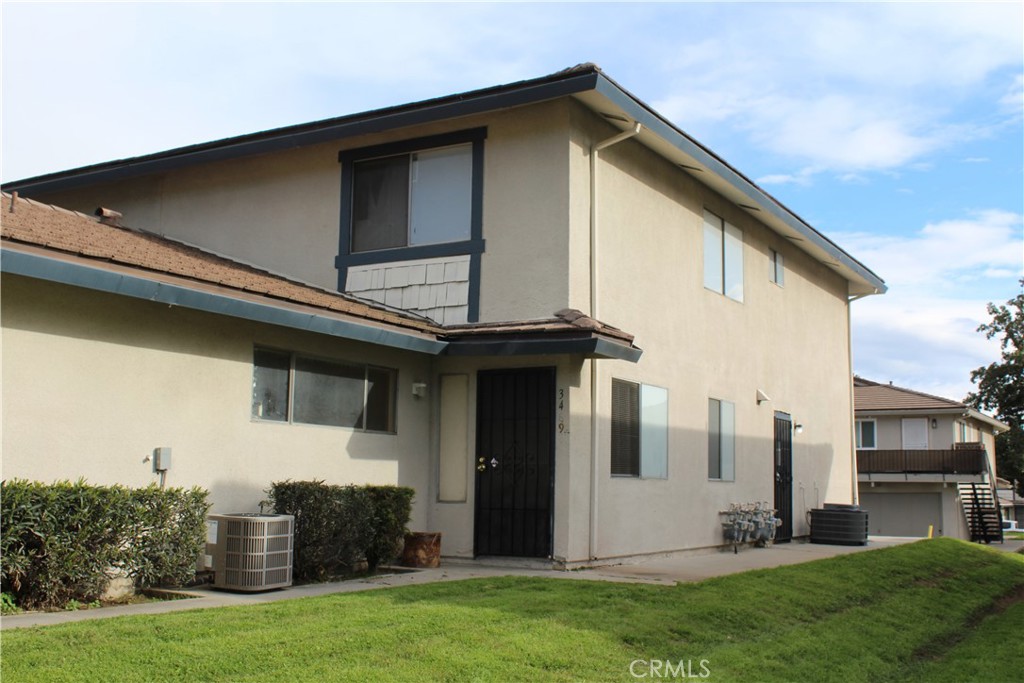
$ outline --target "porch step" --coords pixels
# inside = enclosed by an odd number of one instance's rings
[[[1003,542],[1001,513],[996,500],[993,489],[990,483],[958,483],[958,490],[961,503],[970,533],[971,541],[990,543],[994,541]]]

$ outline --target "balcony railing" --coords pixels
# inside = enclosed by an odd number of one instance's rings
[[[987,472],[987,457],[984,449],[974,449],[952,450],[857,450],[858,474],[912,473],[925,474],[981,474]]]

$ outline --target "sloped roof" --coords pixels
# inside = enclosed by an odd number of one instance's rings
[[[2,198],[2,238],[13,243],[33,245],[103,263],[131,266],[148,271],[292,302],[434,334],[441,332],[440,326],[425,318],[290,279],[163,236],[105,223],[94,217],[3,193]]]
[[[630,334],[575,311],[560,311],[550,319],[467,324],[445,327],[425,317],[299,281],[170,238],[117,225],[80,213],[4,193],[0,197],[0,231],[4,272],[33,277],[321,333],[434,354],[582,353],[597,357],[637,360],[641,353]],[[500,335],[500,345],[492,343]]]
[[[999,432],[1008,429],[1006,425],[991,417],[973,409],[961,402],[889,384],[878,383],[859,377],[854,377],[854,396],[855,412],[859,414],[876,414],[880,413],[895,414],[908,413],[929,414],[959,413],[989,424]]]
[[[868,295],[886,292],[886,285],[880,277],[727,162],[606,75],[596,64],[585,63],[542,77],[385,108],[187,146],[153,154],[112,161],[5,183],[2,189],[30,194],[72,189],[205,163],[266,153],[510,108],[570,96],[623,131],[639,123],[643,131],[633,138],[722,195],[847,280],[851,294]]]

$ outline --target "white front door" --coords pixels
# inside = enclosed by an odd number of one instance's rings
[[[902,420],[902,444],[904,450],[927,450],[929,446],[928,443],[928,420],[925,418],[910,418]]]

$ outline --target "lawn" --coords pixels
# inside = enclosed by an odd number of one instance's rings
[[[2,672],[5,683],[40,681],[615,681],[670,679],[722,681],[845,681],[1019,680],[1019,642],[1024,626],[1024,557],[941,537],[909,545],[672,587],[533,578],[480,579],[279,602],[266,605],[103,620],[3,632]],[[992,638],[1008,643],[993,647]]]

